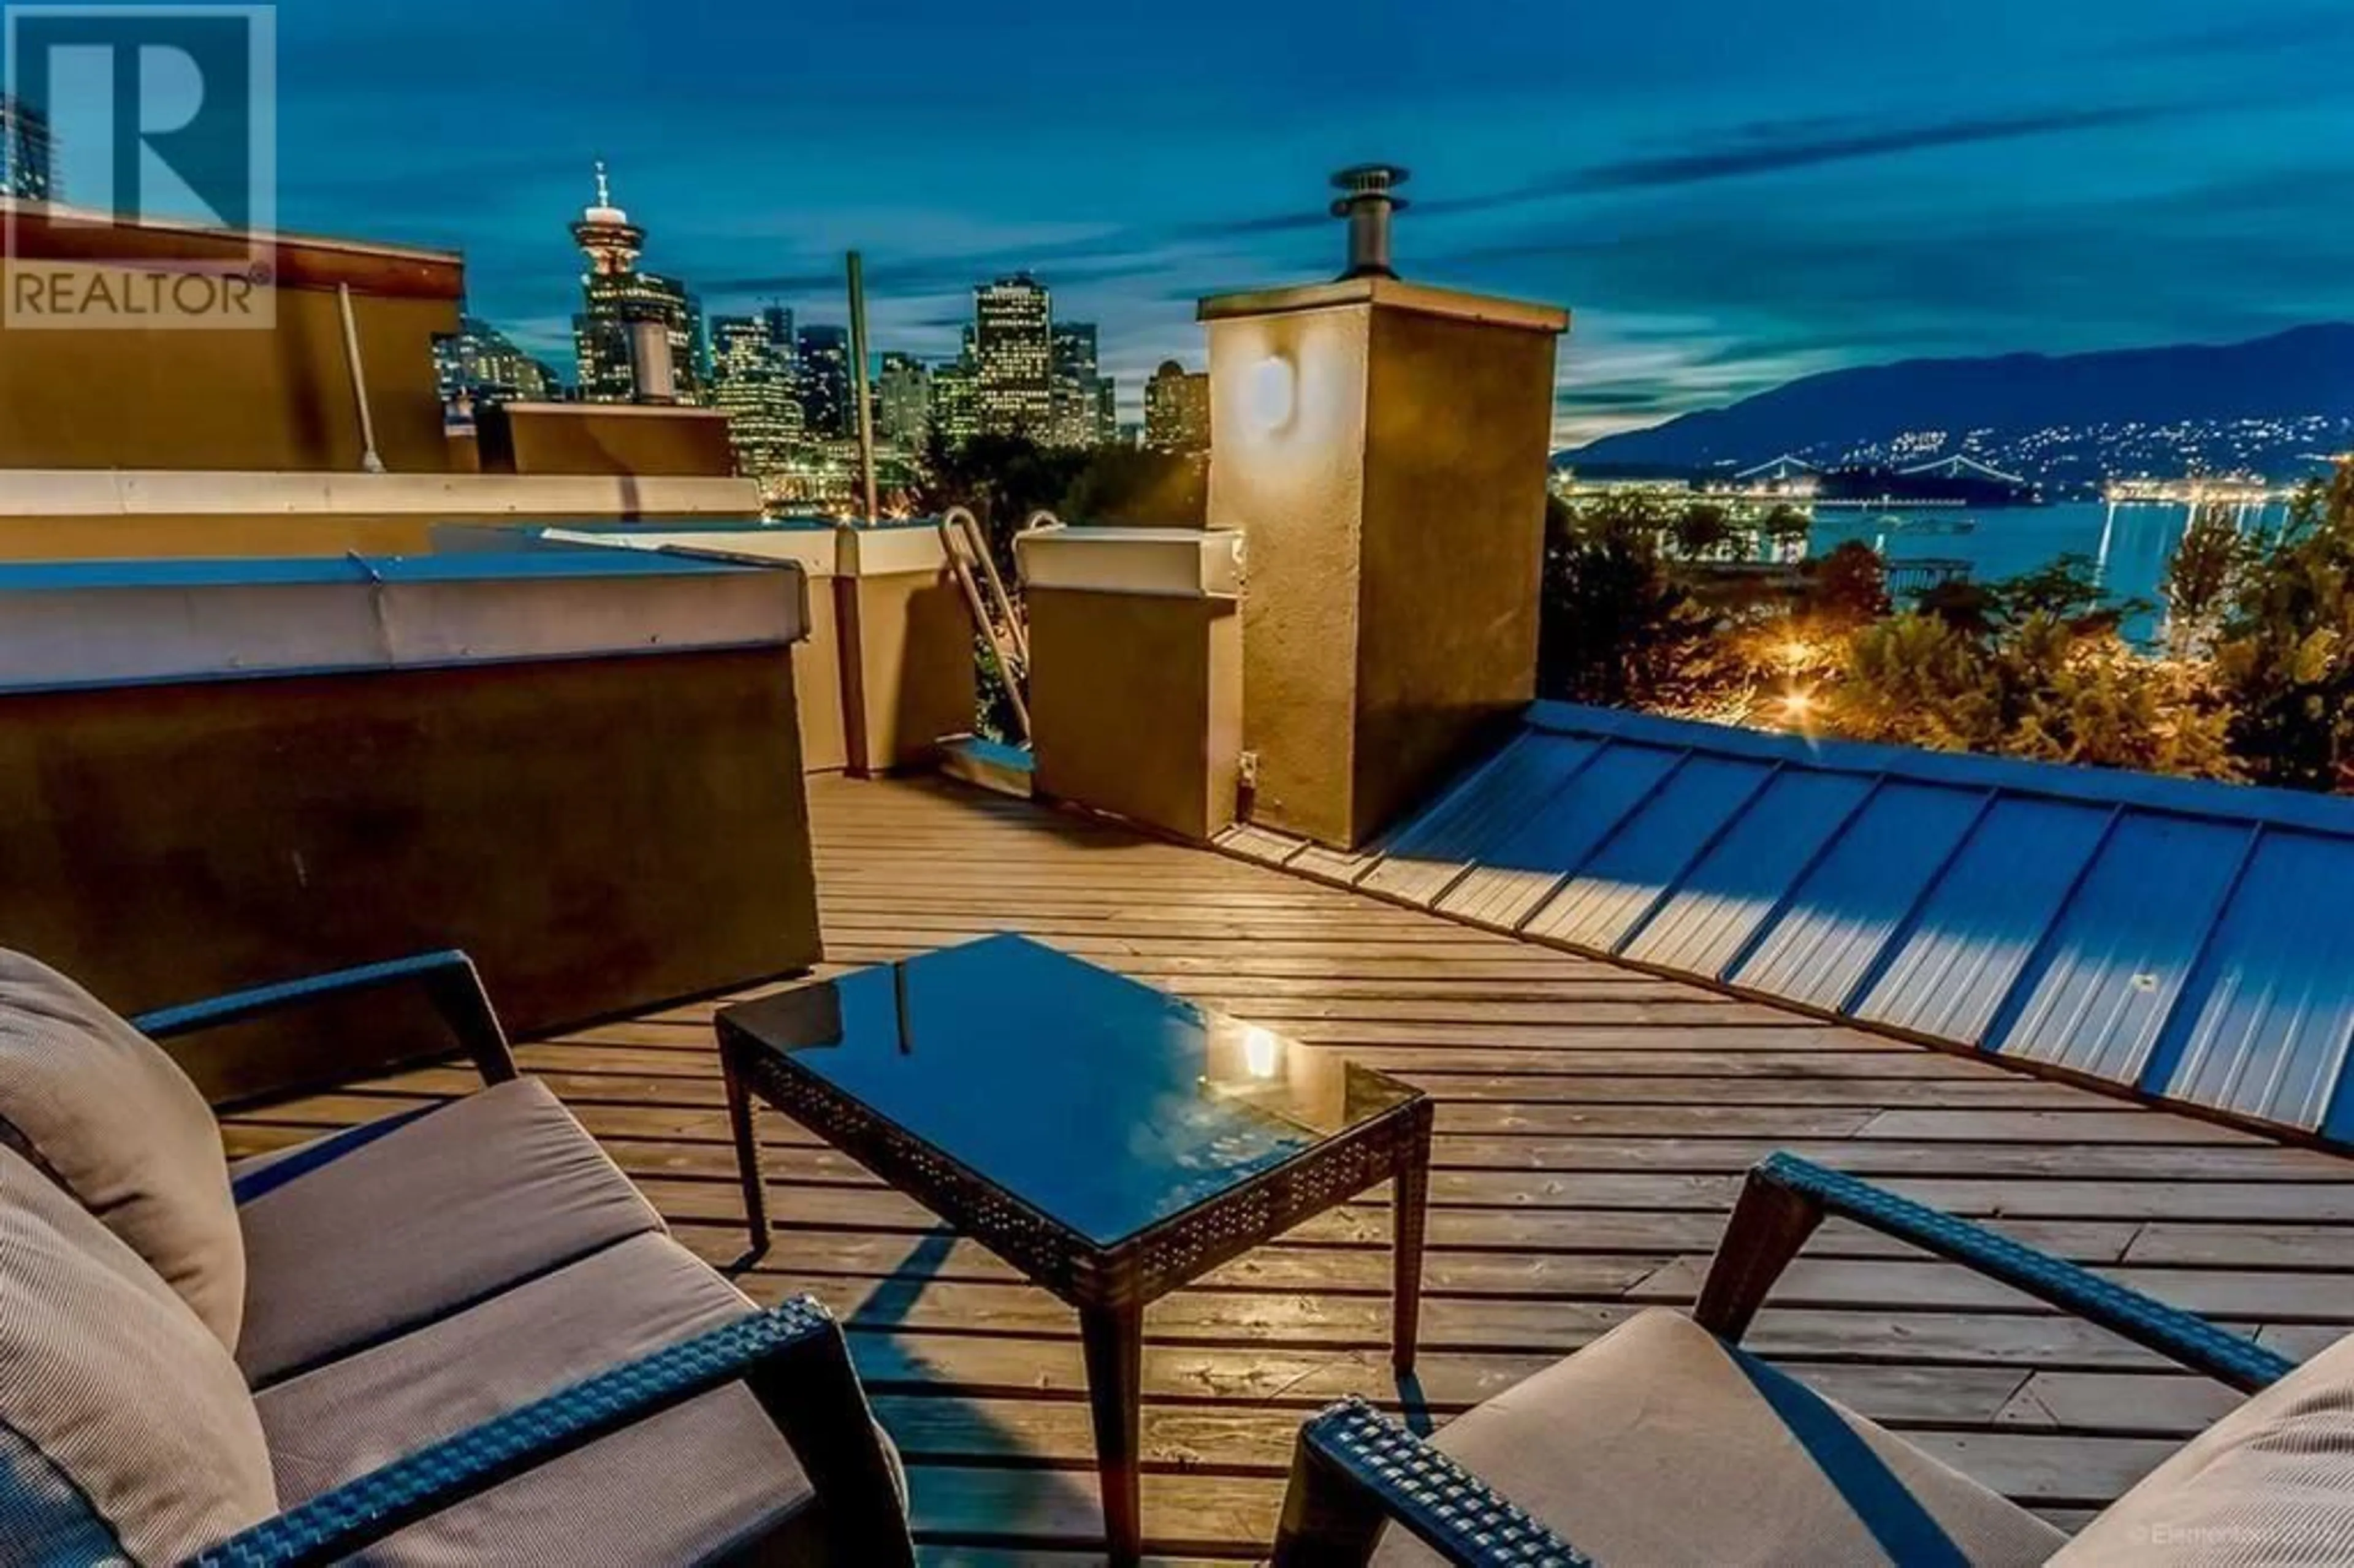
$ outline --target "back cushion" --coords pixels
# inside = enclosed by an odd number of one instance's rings
[[[254,1404],[228,1352],[189,1308],[135,1254],[24,1158],[0,1146],[0,1562],[173,1563],[271,1515],[277,1508],[269,1455]]]
[[[2348,1336],[2253,1398],[2177,1452],[2100,1515],[2052,1562],[2074,1568],[2231,1568],[2234,1565],[2341,1565],[2354,1561],[2354,1336]]]
[[[237,1344],[246,1287],[243,1246],[217,1124],[200,1092],[165,1053],[64,975],[22,954],[0,948],[0,1139],[30,1155],[172,1286],[228,1349]]]

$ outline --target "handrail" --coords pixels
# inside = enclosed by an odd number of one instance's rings
[[[1027,639],[1015,609],[994,566],[981,525],[970,509],[954,505],[942,514],[937,524],[977,631],[982,636],[1007,694],[1025,744],[1031,736],[1031,724],[1025,692],[1028,655]]]
[[[1020,612],[1021,608],[1010,596],[984,536],[976,523],[971,529],[970,545],[981,568],[983,582],[990,596],[991,605],[1005,632],[1026,678],[1030,655],[1025,619]],[[1036,516],[1052,514],[1035,513],[1024,531],[1035,524]]]

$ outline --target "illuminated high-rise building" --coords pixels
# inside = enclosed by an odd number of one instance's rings
[[[639,395],[631,345],[635,323],[658,322],[669,344],[673,394],[680,403],[701,403],[705,387],[701,363],[701,307],[679,281],[636,268],[644,247],[644,230],[611,202],[608,175],[601,162],[597,166],[597,198],[570,228],[574,238],[588,260],[582,281],[584,309],[573,318],[579,397],[587,401],[631,401]]]
[[[768,332],[768,347],[777,357],[777,367],[793,387],[793,400],[801,404],[801,334],[793,331],[793,309],[790,306],[777,306],[773,304],[760,312],[760,323]]]
[[[951,450],[970,441],[981,432],[978,376],[969,360],[960,359],[933,366],[930,376],[930,428]]]
[[[1092,446],[1095,419],[1095,398],[1091,388],[1075,380],[1058,376],[1050,384],[1048,420],[1042,443],[1052,447],[1078,449]]]
[[[556,376],[548,366],[522,350],[495,327],[477,317],[461,317],[459,333],[435,339],[434,355],[440,392],[445,403],[462,396],[474,401],[536,401],[549,398],[556,387]]]
[[[765,324],[757,318],[722,315],[710,318],[709,330],[714,384],[742,379],[768,371],[775,361]]]
[[[1051,366],[1050,415],[1047,443],[1060,447],[1083,448],[1102,444],[1097,328],[1092,323],[1054,322],[1051,327]]]
[[[1093,323],[1057,321],[1051,323],[1050,334],[1052,372],[1055,376],[1082,381],[1091,380],[1097,372],[1097,330]]]
[[[880,439],[910,452],[923,451],[928,438],[931,420],[932,374],[915,357],[897,352],[885,352],[883,356],[877,386],[878,413],[876,427]]]
[[[762,310],[761,318],[767,338],[779,364],[790,373],[798,363],[798,347],[793,310],[781,305],[772,304]]]
[[[1208,377],[1204,373],[1188,373],[1177,361],[1165,361],[1148,381],[1145,392],[1145,445],[1152,450],[1186,453],[1207,452],[1212,441]]]
[[[728,414],[730,438],[741,472],[766,480],[786,469],[803,432],[802,412],[792,379],[779,358],[766,321],[751,317],[716,317],[711,323],[713,359],[710,404]]]
[[[855,434],[856,416],[853,397],[849,336],[846,328],[833,325],[805,325],[798,331],[796,372],[806,431],[820,439],[842,439]]]
[[[1015,435],[1041,440],[1050,438],[1052,408],[1052,353],[1049,291],[1023,273],[976,287],[973,344],[980,428],[983,433]]]
[[[1116,377],[1098,374],[1096,382],[1096,418],[1095,445],[1105,446],[1122,444],[1118,408]]]
[[[28,200],[62,200],[53,178],[53,144],[48,122],[41,113],[6,94],[0,94],[0,195]]]

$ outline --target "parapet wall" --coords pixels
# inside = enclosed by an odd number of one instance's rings
[[[790,652],[806,628],[801,576],[611,554],[419,561],[142,563],[0,567],[0,942],[56,962],[125,1012],[423,950],[455,947],[473,954],[511,1030],[521,1035],[806,968],[820,957]],[[239,1099],[359,1076],[379,1065],[446,1048],[419,1014],[374,1003],[364,1011],[188,1039],[184,1060],[215,1099]]]

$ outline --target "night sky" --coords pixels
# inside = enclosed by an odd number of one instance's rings
[[[1413,167],[1398,257],[1407,277],[1571,305],[1578,323],[1563,356],[1562,436],[1568,442],[1736,397],[1816,369],[1917,355],[2229,340],[2354,313],[2353,6],[2341,0],[1669,0],[1603,5],[1479,0],[1026,0],[1022,4],[816,5],[654,0],[288,0],[280,5],[281,225],[465,250],[473,308],[566,368],[578,264],[564,228],[590,195],[589,160],[611,161],[616,199],[652,231],[646,266],[684,276],[713,313],[749,310],[776,295],[811,320],[840,320],[841,250],[865,251],[878,346],[950,354],[976,279],[1026,265],[1053,288],[1057,316],[1095,319],[1132,418],[1141,376],[1163,357],[1201,360],[1191,303],[1200,293],[1329,276],[1342,237],[1321,211],[1331,169],[1376,157]]]

